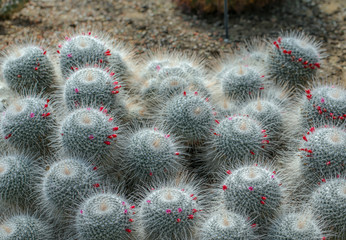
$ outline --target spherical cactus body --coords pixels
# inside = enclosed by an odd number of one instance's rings
[[[280,180],[277,176],[275,171],[272,171],[258,165],[249,166],[241,167],[233,171],[227,170],[227,176],[223,182],[221,196],[227,208],[241,214],[245,214],[255,218],[255,222],[261,228],[265,226],[267,221],[273,218],[276,210],[280,205],[282,201],[283,193]]]
[[[329,178],[338,174],[340,175],[345,173],[345,163],[346,155],[345,151],[346,143],[346,131],[339,127],[332,127],[325,126],[317,128],[312,127],[308,133],[309,134],[304,135],[299,146],[300,166],[302,175],[305,179],[305,184],[314,185],[326,178]]]
[[[335,125],[341,125],[345,123],[346,115],[346,90],[340,86],[328,85],[322,85],[311,88],[313,89],[306,89],[301,106],[302,122],[303,127],[307,128],[325,123],[331,122]]]
[[[346,207],[346,182],[345,178],[338,177],[340,178],[328,179],[323,183],[312,193],[310,201],[312,209],[316,212],[316,214],[321,220],[325,222],[332,234],[339,239],[343,239],[346,235],[346,215],[345,211]]]
[[[90,31],[89,33],[74,36],[70,37],[66,37],[65,43],[59,46],[58,52],[60,55],[60,64],[61,70],[64,76],[67,77],[71,71],[74,71],[76,67],[80,66],[84,66],[87,64],[97,65],[101,64],[106,64],[110,66],[111,71],[115,72],[117,76],[122,77],[128,74],[129,69],[124,59],[123,53],[116,48],[114,50],[108,42],[97,36],[92,36]]]
[[[166,127],[177,136],[183,137],[181,138],[188,143],[197,143],[205,140],[210,133],[210,129],[214,124],[214,117],[211,104],[204,98],[198,95],[198,93],[189,93],[185,92],[182,94],[178,95],[170,100],[164,107],[162,112],[161,121],[165,127]]]
[[[40,219],[33,216],[21,214],[19,215],[15,215],[9,218],[5,221],[0,224],[0,239],[9,240],[23,240],[27,239],[38,240],[53,240],[54,238],[52,228],[49,224]]]
[[[265,83],[265,78],[258,67],[251,65],[247,66],[239,65],[235,65],[237,66],[227,67],[219,73],[216,77],[219,81],[221,85],[222,93],[226,96],[239,102],[243,101],[250,98],[252,96],[256,96],[264,89]]]
[[[169,187],[163,188],[155,189],[144,198],[141,203],[139,213],[138,211],[139,216],[140,226],[145,236],[149,239],[155,239],[155,238],[168,240],[169,239],[193,239],[193,232],[200,218],[200,213],[201,207],[198,200],[199,196],[191,189],[183,187]]]
[[[70,75],[66,82],[64,87],[63,94],[64,102],[70,110],[77,108],[81,106],[91,106],[96,107],[103,106],[110,107],[110,110],[116,110],[120,107],[122,103],[119,99],[119,91],[121,87],[118,81],[115,81],[114,74],[108,70],[100,68],[92,67],[85,67],[77,71]]]
[[[45,91],[49,91],[53,89],[53,85],[56,81],[56,74],[54,65],[49,56],[47,51],[37,46],[33,45],[26,46],[19,46],[13,49],[13,53],[9,54],[4,60],[2,67],[3,78],[11,89],[14,90],[20,94],[27,93],[41,93]]]
[[[26,97],[19,100],[9,106],[3,114],[0,127],[2,137],[4,138],[6,144],[17,149],[23,150],[23,149],[28,151],[28,153],[37,154],[46,148],[48,144],[48,136],[53,134],[55,123],[55,117],[48,99],[47,100],[37,97]]]
[[[30,200],[35,192],[39,179],[40,167],[35,163],[33,158],[24,155],[16,154],[11,155],[5,155],[0,158],[0,201],[3,201],[9,204],[13,204],[18,205],[24,207],[31,202]]]
[[[211,147],[208,156],[213,157],[212,162],[209,157],[207,159],[207,164],[214,168],[241,162],[241,161],[259,156],[264,156],[266,153],[266,145],[270,144],[266,131],[259,123],[259,122],[247,116],[236,115],[224,119],[218,122],[217,126],[215,127],[213,136],[210,141]]]
[[[211,214],[210,218],[202,225],[200,235],[200,240],[217,240],[240,239],[256,239],[254,232],[250,223],[246,218],[241,215],[232,212],[226,211],[222,211],[224,212],[219,211]]]
[[[301,85],[305,85],[314,78],[321,65],[321,59],[323,56],[319,48],[319,44],[311,37],[301,34],[291,33],[284,37],[280,37],[274,42],[268,58],[268,64],[269,68],[268,71],[272,77],[281,83],[291,86],[298,87]]]
[[[123,145],[125,146],[122,164],[125,173],[127,173],[129,179],[139,180],[147,184],[155,177],[163,178],[168,174],[175,174],[182,168],[181,159],[184,153],[182,148],[177,141],[175,137],[165,133],[155,128],[143,128],[129,135],[127,139],[124,139]]]
[[[289,213],[287,214],[283,214],[278,216],[273,222],[268,231],[267,238],[271,240],[284,239],[298,239],[307,240],[311,239],[320,240],[324,237],[320,222],[313,216],[311,214],[303,213]]]
[[[79,239],[90,240],[95,240],[130,239],[131,234],[136,216],[133,214],[134,210],[134,206],[129,204],[125,199],[114,194],[106,193],[99,193],[85,199],[79,207],[75,222],[75,228]]]
[[[111,154],[117,141],[117,132],[119,128],[117,124],[117,120],[107,114],[107,109],[101,106],[100,109],[90,108],[83,108],[75,110],[65,117],[65,118],[61,124],[59,141],[62,148],[65,151],[70,155],[93,160],[93,161],[106,163],[112,157]]]
[[[65,159],[53,163],[49,170],[45,174],[43,178],[42,185],[40,189],[41,199],[40,204],[46,209],[47,213],[57,218],[60,216],[69,215],[73,212],[75,207],[80,203],[82,199],[92,192],[93,189],[100,187],[100,177],[94,168],[81,160],[75,159]]]

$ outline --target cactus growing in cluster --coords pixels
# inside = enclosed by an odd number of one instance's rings
[[[131,205],[124,199],[116,194],[104,193],[99,193],[86,198],[78,208],[77,214],[75,218],[75,228],[78,239],[89,240],[97,240],[130,239],[133,228],[134,221],[136,220],[136,215],[133,214],[135,206]]]
[[[248,159],[266,155],[267,150],[266,149],[270,143],[268,139],[268,135],[266,131],[259,122],[247,116],[237,115],[222,119],[221,121],[216,120],[218,124],[214,129],[214,133],[210,141],[210,149],[206,159],[207,165],[213,168],[233,164]]]
[[[180,136],[185,142],[193,144],[204,141],[210,133],[210,129],[214,124],[214,116],[212,111],[212,107],[208,100],[199,95],[198,96],[198,92],[193,93],[189,92],[184,92],[181,94],[176,96],[167,102],[163,108],[161,114],[161,118],[160,120],[164,126],[168,128],[170,132],[174,132],[175,136]]]
[[[139,217],[140,230],[147,239],[155,239],[155,238],[164,240],[175,239],[193,239],[194,230],[202,216],[200,212],[203,205],[197,190],[196,188],[189,185],[184,185],[182,184],[178,186],[172,186],[160,187],[153,190],[141,201],[138,213]]]
[[[40,167],[34,162],[35,160],[34,158],[21,154],[13,154],[1,156],[0,161],[0,201],[7,202],[5,203],[12,204],[22,206],[22,207],[31,202],[30,199],[32,198],[37,186]]]
[[[79,71],[72,73],[66,81],[63,92],[63,97],[65,105],[71,110],[77,108],[81,106],[91,106],[95,107],[102,106],[109,106],[111,110],[115,109],[116,110],[121,107],[121,102],[118,97],[121,86],[114,76],[116,74],[105,69],[93,67],[85,67],[77,70]]]
[[[300,158],[298,171],[304,176],[306,185],[315,184],[326,178],[339,174],[345,174],[345,164],[346,154],[345,150],[346,144],[346,131],[340,127],[323,126],[315,129],[313,126],[308,133],[304,135],[299,146],[299,154]]]
[[[171,136],[170,134],[166,134],[162,131],[155,128],[142,128],[129,135],[123,142],[124,148],[124,154],[122,162],[122,167],[128,178],[137,181],[135,182],[141,181],[146,184],[150,182],[154,177],[164,178],[167,174],[174,175],[181,170],[182,166],[181,159],[184,153],[182,146],[180,146],[175,136]]]
[[[301,105],[302,125],[307,128],[320,124],[328,122],[333,122],[334,125],[341,125],[345,123],[346,115],[346,90],[340,86],[336,85],[318,85],[310,89],[306,89],[304,98]]]
[[[26,239],[37,240],[51,240],[55,239],[53,233],[53,228],[46,222],[34,216],[23,214],[18,214],[11,217],[0,223],[0,239],[7,240],[22,240]]]
[[[70,37],[66,36],[64,44],[60,45],[57,51],[60,55],[60,65],[63,76],[67,77],[73,71],[80,66],[84,66],[87,64],[97,65],[102,64],[106,64],[110,67],[111,71],[115,72],[117,77],[123,77],[127,76],[130,72],[129,67],[125,59],[129,54],[120,43],[117,43],[115,48],[106,40],[99,36],[92,36],[91,32],[87,32],[89,33],[84,33]]]
[[[312,81],[316,75],[318,69],[320,68],[323,55],[320,49],[320,43],[316,42],[314,38],[301,34],[296,33],[292,33],[286,34],[282,37],[278,37],[276,41],[274,41],[268,59],[268,71],[273,78],[278,82],[290,85],[288,86],[298,87]]]
[[[201,226],[199,235],[201,240],[217,240],[240,239],[247,239],[251,240],[256,239],[256,235],[254,233],[253,228],[248,220],[243,216],[233,212],[224,210],[222,211],[213,212],[207,220]]]
[[[107,109],[101,106],[100,109],[90,108],[83,108],[75,110],[65,117],[61,124],[60,130],[59,143],[63,150],[70,154],[70,155],[93,160],[94,161],[100,161],[104,162],[111,158],[111,154],[117,141],[117,132],[119,128],[118,120],[107,114]]]
[[[227,209],[235,211],[236,213],[250,215],[256,217],[255,222],[258,223],[260,228],[265,226],[265,223],[269,221],[275,214],[276,209],[280,206],[283,196],[283,192],[280,180],[275,171],[270,170],[266,167],[263,167],[256,164],[252,166],[245,166],[238,168],[233,171],[227,170],[227,177],[223,180],[221,197]]]
[[[336,178],[328,179],[317,188],[312,194],[310,200],[311,207],[315,210],[316,214],[321,220],[325,222],[331,232],[339,239],[344,239],[346,236],[346,216],[345,212],[346,206],[346,182],[345,178],[340,177]]]
[[[9,87],[20,94],[35,93],[39,93],[51,91],[54,87],[57,78],[54,65],[47,51],[41,47],[34,45],[15,46],[11,51],[8,52],[3,60],[2,67],[2,74],[4,79]]]
[[[300,213],[290,212],[292,213],[285,213],[278,216],[273,222],[269,228],[268,232],[266,235],[266,239],[272,240],[285,239],[318,240],[325,239],[324,232],[321,226],[320,221],[317,220],[313,214],[304,212]]]
[[[3,114],[1,121],[0,130],[2,136],[5,140],[6,144],[17,149],[26,150],[31,154],[41,153],[48,145],[48,137],[53,133],[55,124],[55,117],[51,107],[49,99],[45,100],[43,98],[35,97],[28,97],[17,100],[9,106]]]
[[[74,209],[88,194],[92,193],[93,189],[100,187],[101,178],[95,168],[81,160],[74,158],[67,159],[64,159],[56,162],[51,165],[49,170],[44,174],[41,186],[39,191],[41,195],[40,199],[40,203],[45,209],[47,213],[54,217],[73,214]]]

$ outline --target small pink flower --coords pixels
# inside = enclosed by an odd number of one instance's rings
[[[32,118],[36,115],[33,113],[32,113],[30,114],[30,118]]]
[[[124,214],[127,214],[128,212],[128,210],[126,208],[124,211]]]
[[[79,92],[78,88],[75,88],[75,92],[78,93]]]
[[[157,72],[158,70],[159,72],[161,68],[158,64],[156,67]]]
[[[251,191],[253,191],[253,187],[251,185],[248,189]]]
[[[181,208],[178,208],[178,211],[179,213],[183,211],[182,210]]]
[[[80,210],[80,214],[83,214],[83,210]]]
[[[89,137],[90,140],[94,139],[94,137],[95,136],[91,135]]]
[[[273,180],[274,176],[274,175],[272,175],[271,177]]]
[[[170,214],[172,212],[170,211],[172,210],[168,209],[167,208],[166,213]]]
[[[67,55],[68,58],[72,58],[72,54],[70,53],[68,54]]]
[[[322,96],[321,101],[322,104],[323,102],[324,104],[325,100]]]
[[[149,204],[152,202],[149,200],[145,201]]]

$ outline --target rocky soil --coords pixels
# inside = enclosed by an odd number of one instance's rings
[[[111,36],[132,45],[138,55],[159,49],[175,49],[179,51],[190,50],[211,61],[221,54],[230,53],[242,43],[255,37],[277,37],[281,30],[302,30],[322,41],[322,45],[326,50],[327,56],[322,73],[323,78],[346,81],[345,70],[345,57],[346,53],[345,36],[346,2],[342,0],[287,0],[280,4],[272,5],[265,9],[238,15],[230,13],[230,42],[224,42],[223,16],[212,16],[202,17],[191,14],[182,13],[170,0],[108,0],[100,1],[84,0],[80,1],[70,0],[57,1],[51,0],[34,0],[29,2],[24,9],[13,15],[11,19],[0,21],[0,50],[4,50],[10,45],[16,42],[27,41],[41,41],[55,50],[58,43],[71,33],[82,29],[103,31]],[[0,86],[0,98],[5,98],[8,92],[3,83]]]

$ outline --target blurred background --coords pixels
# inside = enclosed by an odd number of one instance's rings
[[[229,53],[245,41],[249,41],[255,37],[277,37],[281,31],[292,30],[302,30],[322,41],[323,47],[328,55],[324,71],[327,78],[345,79],[345,60],[346,50],[344,33],[346,28],[345,22],[346,16],[345,11],[346,1],[342,0],[228,0],[229,26],[230,42],[224,42],[225,33],[223,16],[224,8],[224,0],[80,0],[30,0],[0,0],[1,11],[0,30],[0,49],[4,50],[7,46],[17,41],[30,40],[43,41],[45,46],[50,46],[54,51],[65,36],[82,29],[87,31],[91,30],[102,31],[114,38],[127,43],[134,47],[138,55],[160,48],[164,49],[189,50],[197,52],[201,56],[210,60],[220,55]]]

